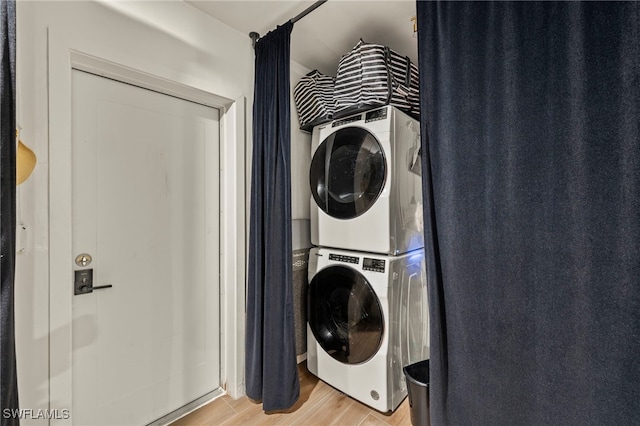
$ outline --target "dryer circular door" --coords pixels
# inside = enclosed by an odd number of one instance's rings
[[[310,182],[311,192],[316,203],[324,212],[333,217],[340,219],[349,219],[357,217],[368,211],[376,201],[383,190],[387,173],[386,161],[382,147],[374,135],[363,128],[357,127],[346,127],[335,132],[325,139],[319,146],[312,159],[310,171]]]
[[[384,330],[384,319],[380,302],[372,287],[365,277],[356,270],[342,266],[330,266],[316,274],[309,285],[308,294],[308,322],[315,339],[326,352],[335,359],[346,364],[360,364],[372,358],[378,351],[382,342]]]

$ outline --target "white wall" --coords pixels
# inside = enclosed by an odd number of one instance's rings
[[[85,1],[58,2],[50,1],[18,1],[17,6],[17,50],[18,122],[22,129],[21,138],[37,155],[38,163],[32,177],[18,188],[18,222],[26,227],[24,251],[17,256],[16,284],[16,323],[18,370],[20,402],[22,408],[44,409],[49,407],[49,343],[57,338],[55,334],[49,335],[49,175],[48,52],[48,33],[64,39],[81,50],[88,40],[99,49],[102,58],[134,69],[231,99],[247,96],[247,106],[252,104],[253,76],[253,54],[249,38],[184,3],[171,1],[117,2],[102,3]],[[251,117],[247,110],[247,140],[250,140]],[[23,425],[47,423],[45,421],[23,421]],[[52,378],[61,372],[51,371]]]
[[[302,77],[311,71],[303,66],[292,61],[290,69],[291,91],[292,89],[291,102],[291,109],[292,113],[291,122],[291,154],[292,204],[292,220],[308,220],[310,217],[310,203],[309,175],[311,144],[311,134],[301,131],[293,97],[293,90],[295,86]]]
[[[293,97],[293,89],[300,79],[311,70],[297,63],[292,61],[290,67],[291,103],[291,175],[292,221],[292,244],[294,250],[310,247],[310,200],[309,175],[311,144],[311,134],[300,130],[298,116]]]

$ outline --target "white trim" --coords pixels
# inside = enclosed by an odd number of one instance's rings
[[[229,395],[235,399],[245,395],[244,378],[245,326],[245,256],[246,251],[245,242],[245,123],[245,114],[246,98],[241,96],[227,111],[229,125],[224,127],[222,139],[229,142],[223,144],[221,155],[221,221],[222,225],[220,263],[224,276],[221,282],[222,347],[228,349],[222,352],[221,363],[225,370],[222,376],[226,382],[225,387]]]
[[[170,413],[165,416],[150,423],[146,426],[163,426],[168,425],[186,416],[217,399],[225,395],[224,391],[219,388],[191,402],[175,411]]]
[[[49,284],[50,319],[49,330],[50,345],[49,349],[50,401],[50,409],[72,409],[72,376],[71,372],[72,338],[72,299],[68,284],[72,280],[71,253],[72,249],[70,220],[71,213],[71,70],[69,52],[63,43],[55,39],[50,29],[49,34],[48,70],[49,86]],[[51,424],[71,424],[71,420],[63,420]]]
[[[220,109],[222,113],[233,104],[232,100],[218,96],[202,90],[124,66],[75,50],[69,49],[72,68],[137,86],[204,105]]]
[[[244,395],[244,343],[245,251],[245,97],[233,100],[103,59],[95,51],[91,43],[80,50],[64,37],[49,29],[48,33],[49,141],[49,307],[50,311],[49,334],[49,408],[54,409],[72,409],[72,294],[70,290],[73,279],[71,232],[71,119],[71,72],[75,68],[220,109],[221,113],[221,177],[220,258],[221,316],[221,383],[225,384],[231,396],[237,398]],[[71,425],[70,418],[50,421],[56,425]]]

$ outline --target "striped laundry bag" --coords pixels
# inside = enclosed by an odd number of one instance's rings
[[[419,99],[419,75],[418,68],[408,57],[404,57],[386,46],[368,43],[360,40],[352,50],[341,58],[339,62],[334,90],[335,108],[334,118],[343,117],[350,114],[374,107],[390,104],[417,118],[420,112]]]
[[[335,78],[321,73],[317,70],[314,70],[302,77],[295,87],[293,94],[300,125],[300,128],[305,131],[311,131],[314,126],[332,120],[335,109],[335,102],[333,96]]]

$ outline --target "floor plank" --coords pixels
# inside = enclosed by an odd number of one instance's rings
[[[410,410],[409,401],[407,397],[392,414],[384,414],[374,410],[372,410],[371,415],[391,426],[398,426],[411,425]]]
[[[362,423],[361,423],[357,426],[389,426],[389,424],[379,419],[374,415],[373,414],[369,414]]]
[[[218,398],[188,415],[172,423],[172,426],[203,426],[216,425],[221,423],[227,419],[232,417],[237,413],[225,400],[226,395]]]
[[[306,363],[301,363],[299,367],[300,387],[300,397],[297,403],[287,411],[264,413],[261,403],[254,402],[245,397],[235,400],[226,395],[219,398],[171,424],[171,426],[253,425],[260,426],[268,426],[277,425],[282,426],[305,425],[329,426],[333,425],[364,426],[411,426],[408,398],[391,414],[381,413],[351,398],[323,382],[311,374],[306,368]]]
[[[323,400],[321,404],[316,404],[306,417],[291,424],[294,425],[307,425],[311,424],[324,425],[357,425],[363,421],[367,416],[371,409],[347,396],[336,391],[332,391],[328,397]]]

